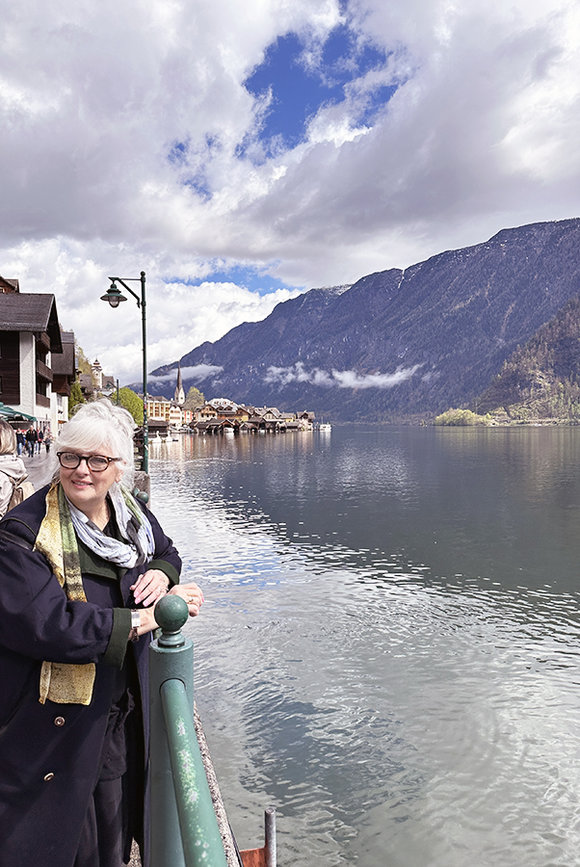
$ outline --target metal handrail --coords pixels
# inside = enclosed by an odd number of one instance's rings
[[[151,778],[151,863],[153,867],[227,867],[225,851],[210,792],[193,721],[193,643],[182,635],[181,629],[188,617],[187,603],[173,594],[162,599],[155,608],[155,617],[161,628],[161,635],[150,644]]]
[[[192,712],[183,682],[175,679],[164,682],[161,687],[161,697],[175,788],[177,807],[186,865],[226,865],[224,849],[208,785],[202,758],[197,741]]]

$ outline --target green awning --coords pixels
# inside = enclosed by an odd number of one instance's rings
[[[0,402],[0,418],[15,421],[29,421],[33,422],[37,421],[36,417],[10,407]]]

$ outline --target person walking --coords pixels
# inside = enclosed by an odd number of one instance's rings
[[[34,449],[34,430],[31,426],[27,431],[25,437],[27,455],[32,458]]]
[[[0,716],[0,867],[49,867],[117,867],[129,861],[132,839],[138,841],[143,867],[149,865],[147,800],[148,738],[148,648],[156,624],[154,604],[168,592],[185,599],[191,617],[198,615],[204,596],[195,582],[179,584],[180,556],[152,513],[132,496],[134,420],[126,410],[104,399],[83,405],[59,432],[54,453],[54,480],[9,512],[0,523],[0,677],[2,688]]]
[[[16,433],[17,447],[17,456],[21,456],[24,450],[26,441],[24,434],[22,430],[18,430]]]

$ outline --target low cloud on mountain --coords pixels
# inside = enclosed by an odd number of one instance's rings
[[[194,380],[204,380],[209,378],[222,372],[223,367],[210,364],[202,364],[194,366],[182,367],[181,372],[184,381]],[[149,382],[159,383],[176,381],[177,371],[174,369],[164,374],[150,375]]]
[[[277,383],[285,385],[295,382],[326,387],[331,387],[364,389],[371,388],[389,389],[409,379],[422,365],[417,365],[407,368],[399,368],[393,373],[360,374],[352,370],[332,370],[328,372],[315,367],[308,372],[302,362],[297,362],[289,367],[282,367],[270,366],[264,378],[265,383]]]

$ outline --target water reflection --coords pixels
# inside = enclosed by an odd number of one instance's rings
[[[197,694],[233,824],[243,846],[261,839],[261,809],[271,801],[280,807],[280,863],[388,865],[538,865],[575,863],[579,840],[578,695],[578,535],[573,529],[579,500],[575,474],[580,440],[574,430],[458,431],[334,428],[330,439],[305,434],[283,437],[189,438],[152,449],[155,507],[185,553],[186,569],[203,578],[208,604],[195,626]]]

